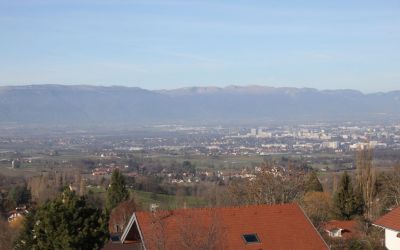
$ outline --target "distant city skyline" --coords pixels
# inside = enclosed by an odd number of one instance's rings
[[[39,84],[77,84],[109,86],[114,85],[130,86],[154,90],[198,86],[209,86],[224,87],[230,85],[259,85],[275,87],[306,87],[320,89],[354,89],[367,93],[400,90],[400,2],[392,0],[380,1],[365,0],[345,1],[257,1],[253,0],[219,1],[203,0],[199,1],[181,0],[89,0],[85,1],[71,0],[52,0],[12,1],[0,0],[0,86]]]

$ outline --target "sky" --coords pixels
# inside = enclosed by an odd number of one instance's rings
[[[167,89],[194,86],[262,85],[278,87],[308,87],[320,89],[357,89],[367,93],[381,91],[400,90],[400,1],[374,0],[309,0],[305,1],[285,0],[89,0],[0,0],[0,85],[51,84],[75,84],[135,86],[148,89]]]

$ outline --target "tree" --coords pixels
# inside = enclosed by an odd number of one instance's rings
[[[15,247],[16,250],[30,249],[55,249],[66,250],[75,249],[79,250],[94,249],[100,249],[108,238],[105,216],[97,209],[87,206],[84,197],[78,197],[74,192],[66,190],[55,199],[47,202],[41,206],[35,211],[33,211],[27,216],[23,230],[16,242]]]
[[[248,185],[247,187],[248,182],[247,180],[237,179],[233,179],[235,180],[231,180],[227,188],[227,193],[226,191],[224,199],[226,202],[225,206],[226,205],[232,205],[236,206],[251,203],[249,202],[248,201]]]
[[[384,202],[387,207],[396,206],[400,206],[400,165],[393,167],[393,170],[386,173],[382,173],[381,175],[380,182],[378,183],[382,183],[381,192]]]
[[[33,247],[35,246],[36,242],[36,236],[32,235],[34,234],[35,218],[35,211],[33,210],[32,209],[28,215],[27,213],[24,223],[23,227],[17,238],[14,245],[14,250],[34,249]]]
[[[285,168],[284,168],[273,163],[265,163],[262,167],[260,172],[256,174],[255,178],[243,180],[235,180],[231,182],[228,188],[230,199],[232,201],[232,205],[251,204],[280,204],[292,202],[301,198],[304,193],[304,172],[291,165]]]
[[[353,187],[351,178],[346,171],[342,176],[337,190],[334,196],[333,204],[337,217],[341,219],[351,219],[353,216],[362,214],[362,207],[360,203],[355,195]]]
[[[376,191],[375,187],[376,181],[376,177],[375,170],[373,167],[373,153],[372,149],[365,149],[357,152],[356,160],[357,174],[357,183],[359,190],[358,190],[361,194],[365,204],[365,212],[366,218],[372,219],[372,215],[373,203]]]
[[[68,170],[69,171],[57,172],[51,172],[43,173],[39,176],[30,177],[28,181],[28,186],[31,192],[33,201],[37,202],[37,203],[41,204],[49,200],[56,198],[65,188],[69,184],[73,183],[73,178],[72,173]]]
[[[308,174],[308,177],[305,184],[305,192],[323,192],[323,188],[322,185],[319,180],[315,171],[313,171]]]
[[[112,233],[120,233],[124,230],[130,219],[133,213],[133,212],[137,210],[137,205],[133,198],[130,199],[122,202],[115,208],[111,211],[109,222],[109,232]]]
[[[140,166],[139,162],[136,158],[132,157],[134,158],[130,158],[128,162],[128,164],[129,168],[133,170],[138,172],[139,170],[139,166]]]
[[[0,213],[3,213],[4,211],[4,198],[2,193],[0,191]]]
[[[86,195],[86,180],[83,178],[80,179],[79,190],[79,195],[82,196]]]
[[[328,193],[320,192],[315,192],[311,191],[306,193],[303,199],[302,204],[305,212],[312,221],[315,226],[318,227],[324,222],[328,220],[331,209],[331,197]]]
[[[109,212],[114,208],[121,202],[127,200],[129,197],[129,193],[126,187],[126,182],[124,177],[121,172],[117,169],[115,169],[112,174],[110,184],[107,190],[106,199],[106,211]]]
[[[26,205],[30,203],[31,199],[31,195],[30,190],[28,190],[26,185],[22,185],[24,186],[16,186],[10,189],[10,190],[7,195],[7,199],[8,207],[10,210],[11,208],[13,209],[18,206],[22,205]]]
[[[195,174],[196,170],[195,166],[189,161],[184,161],[182,164],[182,169],[186,172],[191,174]]]

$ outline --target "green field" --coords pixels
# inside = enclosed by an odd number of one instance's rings
[[[174,209],[183,207],[186,202],[186,207],[203,207],[207,205],[207,202],[199,198],[191,196],[180,196],[182,197],[172,195],[160,194],[130,189],[131,194],[142,210],[149,210],[151,204],[158,204],[161,209]],[[105,189],[101,187],[90,187],[89,190],[94,193],[98,194],[105,193]]]

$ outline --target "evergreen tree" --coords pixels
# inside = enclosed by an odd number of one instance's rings
[[[354,190],[355,209],[356,212],[354,213],[357,215],[362,215],[365,213],[366,209],[366,204],[363,196],[363,192],[361,188],[357,185]]]
[[[196,169],[194,165],[189,161],[184,161],[182,164],[182,168],[185,172],[189,173],[194,174],[196,173]]]
[[[17,186],[10,189],[7,196],[8,205],[8,209],[13,209],[18,206],[23,205],[28,205],[31,201],[31,193],[29,189],[28,189],[26,185],[22,185],[24,186]]]
[[[37,243],[37,240],[33,234],[34,234],[35,215],[36,211],[34,210],[30,210],[30,213],[26,215],[26,216],[24,220],[24,224],[22,229],[15,243],[15,250],[34,249]]]
[[[305,192],[323,192],[323,188],[322,185],[319,180],[315,171],[312,171],[308,176],[308,178],[305,184]]]
[[[51,249],[70,250],[75,249],[79,250],[94,249],[101,249],[108,237],[106,225],[107,221],[105,217],[99,209],[94,208],[87,206],[84,198],[78,196],[73,192],[66,190],[60,196],[53,200],[47,202],[36,210],[30,213],[26,218],[24,227],[15,245],[15,250],[30,249]]]
[[[342,176],[337,190],[334,196],[333,200],[333,204],[337,217],[341,219],[346,219],[346,220],[350,219],[356,215],[362,214],[362,208],[360,208],[362,203],[359,199],[360,196],[356,196],[353,187],[352,181],[350,176],[345,171]]]
[[[129,197],[129,193],[126,187],[126,182],[124,177],[121,172],[117,169],[115,170],[114,170],[111,177],[111,181],[108,190],[107,188],[106,203],[106,210],[109,214],[110,213],[112,209],[116,207],[119,203],[128,199]]]

